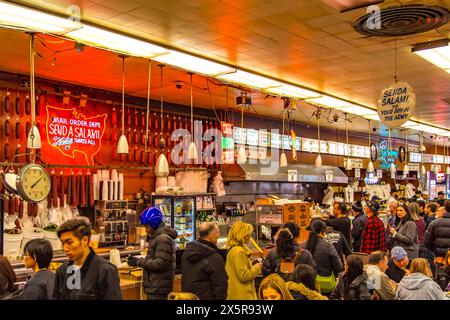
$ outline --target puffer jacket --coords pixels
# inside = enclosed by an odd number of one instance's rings
[[[363,213],[361,213],[356,216],[355,217],[352,222],[353,228],[352,226],[351,234],[353,241],[353,249],[355,252],[359,252],[361,243],[361,237],[368,219],[367,215]]]
[[[335,276],[344,270],[343,265],[341,260],[336,250],[333,245],[321,238],[318,238],[315,250],[311,253],[317,266],[317,274],[324,277],[328,277],[333,273]],[[303,248],[306,244],[306,242],[302,244]]]
[[[404,277],[399,284],[397,289],[396,296],[396,300],[446,300],[445,295],[440,286],[429,277],[421,273],[415,273]]]
[[[182,257],[181,269],[182,275],[182,291],[196,294],[200,300],[225,300],[227,296],[227,282],[228,278],[225,269],[225,261],[223,256],[220,252],[216,245],[203,239],[198,240],[187,244],[185,251]]]
[[[345,300],[371,300],[371,295],[368,288],[368,282],[370,281],[366,272],[364,271],[361,275],[357,277],[349,284],[347,278],[347,274],[344,272],[340,273],[338,278],[338,282],[335,289],[330,295],[330,299]]]
[[[328,300],[328,298],[320,294],[318,291],[312,290],[301,283],[297,283],[290,281],[285,284],[286,285],[294,299],[295,300]]]
[[[429,225],[426,231],[425,236],[425,246],[431,250],[435,253],[436,257],[445,257],[446,253],[450,248],[450,212],[446,212],[443,217],[432,221]]]
[[[270,250],[268,256],[264,260],[262,271],[264,277],[272,273],[276,272],[278,267],[280,263],[280,257],[278,253],[276,246]],[[298,257],[295,263],[295,267],[300,264],[305,264],[309,265],[313,268],[316,269],[316,264],[311,254],[308,250],[304,249]],[[295,247],[295,251],[290,258],[293,259],[296,253],[302,249],[298,245]]]
[[[419,246],[418,233],[416,225],[414,221],[408,221],[404,223],[397,226],[396,230],[397,232],[393,238],[393,247],[398,246],[402,247],[406,252],[411,262],[414,259],[419,257]]]
[[[176,252],[174,240],[177,238],[177,232],[164,224],[151,234],[149,245],[148,253],[145,258],[138,260],[138,266],[143,268],[143,289],[150,299],[162,300],[167,299],[168,293],[172,292],[176,266]]]

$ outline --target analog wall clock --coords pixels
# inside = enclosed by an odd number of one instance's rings
[[[17,175],[16,182],[17,191],[20,197],[29,202],[39,202],[46,198],[50,192],[51,186],[51,180],[49,175],[45,169],[41,166],[37,164],[28,164],[21,168]]]
[[[375,162],[377,160],[378,154],[377,148],[375,144],[373,143],[371,143],[370,148],[370,157],[372,162]]]

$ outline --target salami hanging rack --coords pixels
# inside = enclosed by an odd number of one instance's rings
[[[117,154],[128,154],[129,150],[127,138],[125,134],[125,60],[126,56],[122,55],[118,56],[122,59],[122,128],[121,135],[118,141],[117,148]]]
[[[35,85],[34,54],[35,56],[34,41],[34,34],[30,32],[29,36],[30,44],[30,82],[31,114],[31,122],[32,126],[27,138],[27,148],[32,149],[40,149],[42,145],[40,134],[38,129],[36,125],[36,121],[35,117],[36,113],[36,102]],[[34,158],[32,155],[32,162]]]

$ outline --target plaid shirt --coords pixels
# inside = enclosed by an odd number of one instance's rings
[[[373,216],[368,218],[365,228],[362,235],[361,247],[360,251],[364,253],[370,254],[375,251],[380,250],[385,251],[387,250],[386,246],[385,229],[383,222],[377,217]]]

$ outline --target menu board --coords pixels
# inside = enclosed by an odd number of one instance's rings
[[[445,162],[446,164],[450,163],[450,156],[445,156]]]
[[[290,150],[291,148],[290,140],[291,140],[289,135],[283,135],[283,148],[286,150]]]
[[[346,145],[343,143],[337,143],[337,154],[340,155],[346,155]]]
[[[433,155],[431,154],[423,154],[423,162],[426,163],[433,163]]]
[[[259,142],[259,134],[258,130],[251,129],[247,129],[247,144],[250,146],[258,146]]]
[[[434,155],[434,162],[437,163],[444,163],[444,156],[442,155]]]
[[[370,158],[370,147],[366,147],[368,146],[364,147],[364,157],[366,158]]]
[[[352,156],[363,158],[365,157],[365,147],[363,146],[357,145],[353,145],[353,151]]]
[[[249,159],[258,159],[258,147],[254,146],[249,146]]]
[[[297,151],[301,151],[302,150],[302,146],[301,137],[296,137],[296,145]]]
[[[270,135],[271,139],[271,147],[273,148],[280,149],[281,145],[281,135],[278,133],[273,133],[272,131]]]
[[[258,158],[264,160],[268,159],[267,158],[267,147],[259,147],[259,154]]]
[[[323,153],[329,153],[328,146],[328,145],[327,141],[320,141],[320,152]]]
[[[311,139],[306,138],[302,138],[302,148],[301,150],[305,152],[311,152]]]
[[[309,140],[311,141],[310,144],[311,142],[311,146],[310,148],[311,152],[318,153],[319,151],[319,141],[314,139]]]
[[[234,127],[233,134],[234,140],[236,144],[246,144],[246,128]]]
[[[337,154],[338,152],[337,148],[337,144],[338,143],[329,141],[328,144],[328,153],[333,154]]]
[[[419,153],[414,152],[410,152],[409,155],[409,162],[411,162],[420,163],[421,161],[421,154]]]
[[[266,147],[270,146],[269,134],[268,133],[266,129],[259,129],[259,146],[262,147]]]

